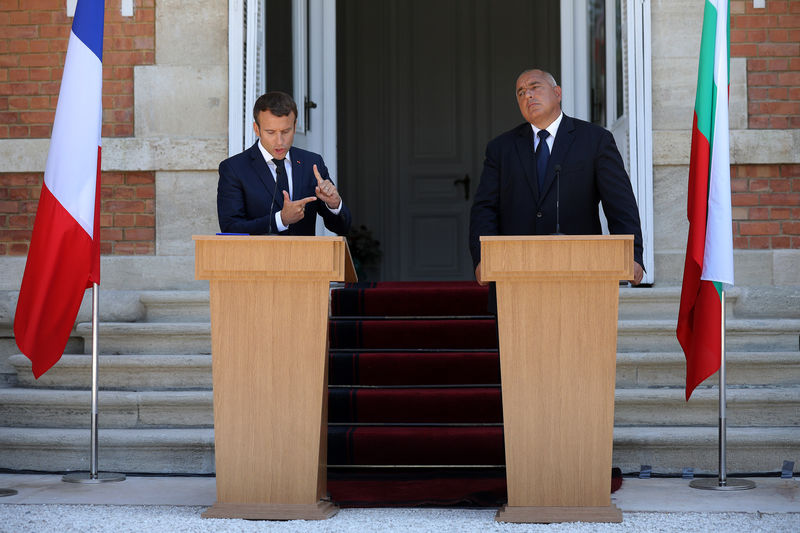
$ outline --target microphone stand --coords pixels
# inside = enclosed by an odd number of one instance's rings
[[[557,191],[556,192],[556,232],[552,235],[563,235],[560,230],[560,212],[559,214],[560,206],[560,180],[561,166],[556,164],[554,168],[555,172],[555,178]]]

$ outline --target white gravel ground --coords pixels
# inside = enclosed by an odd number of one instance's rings
[[[339,532],[357,533],[410,532],[458,533],[471,532],[665,532],[733,531],[778,533],[783,532],[800,532],[800,514],[730,513],[625,513],[622,524],[502,524],[494,521],[495,509],[344,509],[327,521],[291,521],[283,522],[249,521],[237,519],[204,519],[199,516],[206,507],[79,505],[36,505],[0,504],[0,533],[40,533],[107,532],[111,533],[142,532],[152,533],[235,532],[290,532],[294,533]]]

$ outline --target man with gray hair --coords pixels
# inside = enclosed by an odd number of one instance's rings
[[[564,115],[561,109],[561,88],[550,73],[537,69],[521,72],[516,83],[516,97],[524,123],[490,141],[487,146],[483,170],[471,211],[470,224],[470,247],[477,280],[483,284],[480,273],[480,235],[497,235],[602,234],[598,207],[601,202],[612,234],[634,234],[634,284],[639,284],[643,276],[643,244],[638,209],[629,178],[611,133],[602,127]]]

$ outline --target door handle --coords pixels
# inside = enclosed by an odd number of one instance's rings
[[[465,197],[465,200],[469,200],[470,188],[470,182],[471,182],[469,174],[465,174],[464,178],[454,180],[453,185],[463,184]]]
[[[317,109],[317,104],[306,96],[304,104],[304,109],[305,127],[306,131],[310,131],[311,127],[310,126],[310,109]]]

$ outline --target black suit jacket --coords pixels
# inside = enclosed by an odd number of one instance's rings
[[[555,137],[542,194],[539,195],[532,127],[526,122],[488,142],[483,170],[471,211],[470,226],[470,249],[475,267],[480,261],[480,235],[548,235],[556,232],[556,166],[560,165],[560,231],[565,234],[600,234],[602,230],[597,205],[602,202],[611,234],[634,234],[634,259],[642,266],[643,247],[639,215],[631,184],[611,133],[602,127],[564,115]]]
[[[217,196],[217,205],[219,224],[222,232],[257,235],[278,233],[273,217],[283,208],[283,195],[275,192],[276,186],[274,177],[257,145],[257,141],[250,148],[221,162],[219,166],[219,178]],[[315,195],[316,179],[312,165],[316,164],[323,179],[329,179],[328,171],[320,155],[293,146],[290,150],[292,174],[292,199],[296,200]],[[315,235],[316,214],[321,215],[326,227],[335,234],[344,235],[348,233],[351,225],[351,215],[345,204],[337,215],[332,214],[320,199],[306,204],[305,217],[287,228],[281,235]]]

